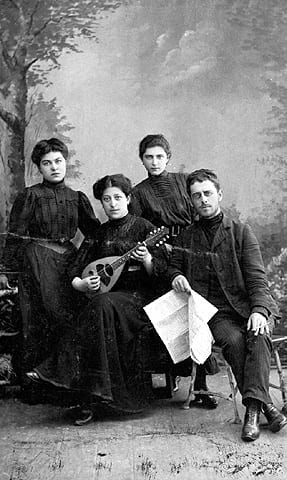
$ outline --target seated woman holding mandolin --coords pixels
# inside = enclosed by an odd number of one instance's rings
[[[164,261],[165,249],[154,247],[165,236],[162,228],[152,233],[154,227],[148,220],[128,214],[128,207],[132,187],[129,179],[120,174],[102,177],[93,186],[94,197],[100,200],[108,219],[98,230],[93,241],[84,241],[79,251],[77,259],[71,271],[73,287],[87,297],[87,302],[78,318],[78,353],[80,361],[77,388],[83,392],[83,409],[75,424],[82,425],[91,420],[99,402],[121,412],[135,413],[143,408],[134,397],[132,391],[136,384],[135,350],[138,333],[149,321],[142,307],[154,298],[150,275],[156,270],[158,274]]]

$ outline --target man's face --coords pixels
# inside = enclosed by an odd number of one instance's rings
[[[197,182],[193,183],[190,187],[190,193],[192,204],[197,214],[201,217],[209,219],[215,217],[220,211],[220,203],[222,199],[222,192],[220,189],[218,192],[215,186],[210,180],[206,180],[202,182]]]
[[[46,154],[42,157],[40,162],[39,169],[45,180],[52,183],[58,183],[62,181],[65,177],[66,171],[66,160],[60,152],[53,152],[53,151]]]
[[[145,153],[143,155],[142,162],[144,166],[150,175],[154,176],[158,176],[164,171],[169,160],[165,151],[162,147],[158,146],[154,146],[146,149]]]

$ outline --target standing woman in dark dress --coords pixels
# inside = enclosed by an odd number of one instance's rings
[[[171,157],[171,152],[169,144],[165,137],[159,133],[155,135],[149,135],[142,139],[139,146],[139,156],[148,174],[147,178],[135,186],[132,193],[133,194],[130,212],[136,215],[141,216],[151,221],[154,225],[159,227],[163,225],[169,228],[170,232],[171,244],[173,237],[177,236],[181,230],[193,223],[193,208],[188,195],[186,187],[187,174],[183,173],[172,173],[167,171],[166,167]]]
[[[71,384],[65,386],[74,387],[83,392],[82,398],[84,406],[81,415],[76,421],[76,425],[82,425],[90,421],[98,404],[104,405],[120,412],[134,413],[142,409],[135,397],[134,392],[137,386],[136,345],[138,334],[150,322],[142,307],[154,298],[151,275],[155,271],[161,268],[161,248],[149,247],[143,242],[155,228],[148,220],[128,214],[128,207],[132,187],[130,180],[120,174],[103,177],[95,183],[93,189],[95,198],[100,200],[108,219],[96,233],[93,242],[84,242],[81,247],[76,262],[71,270],[72,286],[83,294],[84,305],[78,319],[78,354],[80,361],[77,379],[71,379]],[[97,270],[91,269],[87,276],[82,278],[83,269],[93,261],[112,256],[122,256],[132,250],[117,281],[110,291],[100,292],[103,287]]]
[[[182,230],[193,223],[194,215],[193,208],[187,190],[186,182],[188,174],[182,173],[170,173],[165,169],[171,157],[171,151],[169,143],[165,137],[161,134],[151,134],[143,138],[139,145],[139,156],[148,174],[147,178],[135,186],[132,193],[132,201],[129,211],[135,215],[141,216],[149,220],[156,226],[165,226],[169,228],[169,244],[165,244],[171,253],[173,241],[180,232]],[[213,372],[217,372],[216,365],[214,369],[214,360],[209,359],[208,364],[198,366],[195,381],[195,390],[203,390],[207,391],[206,378],[206,370]],[[218,403],[214,396],[206,394],[204,395],[195,395],[195,402],[200,404],[208,408],[216,408]],[[185,367],[188,362],[184,362],[186,363],[175,367],[175,372],[185,371]],[[190,367],[187,365],[187,373]],[[159,294],[164,294],[162,290]]]
[[[101,223],[96,219],[91,205],[85,194],[80,191],[75,191],[65,185],[66,163],[68,156],[67,146],[55,137],[37,143],[32,152],[32,160],[37,166],[43,178],[43,182],[26,188],[17,196],[10,214],[9,230],[2,259],[3,270],[0,276],[0,288],[6,288],[9,284],[5,271],[19,271],[19,298],[22,317],[23,335],[21,366],[21,381],[26,401],[33,401],[31,384],[25,375],[52,354],[57,345],[57,339],[61,338],[63,331],[69,328],[72,320],[71,301],[72,290],[66,274],[66,268],[76,256],[76,248],[70,240],[74,237],[78,228],[85,235],[92,235]],[[32,380],[37,375],[31,371]]]

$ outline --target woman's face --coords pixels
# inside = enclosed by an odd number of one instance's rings
[[[162,147],[158,146],[154,146],[146,149],[145,153],[143,155],[142,162],[144,166],[150,175],[154,176],[158,176],[164,171],[169,160],[165,151]]]
[[[128,211],[128,205],[130,202],[130,196],[126,196],[124,192],[120,188],[116,187],[109,187],[104,190],[101,201],[106,214],[110,220],[114,220],[119,219],[127,215]]]
[[[51,151],[43,156],[40,161],[39,170],[45,180],[52,183],[58,183],[62,181],[65,177],[66,171],[66,161],[61,152],[57,152]]]

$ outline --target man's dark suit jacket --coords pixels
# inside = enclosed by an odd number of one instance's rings
[[[234,221],[225,216],[216,233],[211,248],[198,220],[181,233],[176,240],[168,271],[168,275],[171,282],[178,274],[183,274],[188,280],[192,288],[206,299],[208,295],[208,269],[211,261],[222,289],[227,299],[233,308],[238,314],[247,319],[252,311],[260,311],[261,307],[274,315],[278,315],[277,307],[270,293],[259,245],[257,240],[249,225]]]

